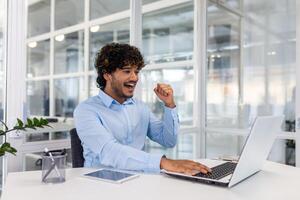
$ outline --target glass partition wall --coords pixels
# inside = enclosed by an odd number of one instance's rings
[[[269,0],[263,2],[258,0],[252,1],[244,1],[245,22],[244,27],[244,63],[244,73],[243,110],[244,121],[255,118],[253,116],[270,115],[285,115],[285,121],[282,130],[285,131],[282,135],[282,139],[277,140],[270,155],[270,159],[279,162],[295,165],[295,104],[296,72],[296,0],[273,1]]]
[[[243,17],[239,8],[237,11],[236,7],[231,7],[226,3],[235,2],[237,6],[241,1],[230,1],[222,4],[212,1],[207,1],[207,56],[206,111],[206,146],[206,157],[217,157],[225,155],[239,155],[239,148],[242,143],[240,136],[233,135],[223,130],[243,128],[240,119],[239,113],[240,99],[242,90],[241,79],[242,74],[241,73],[241,54],[242,50],[241,45],[242,32],[241,28]]]
[[[156,1],[151,5],[156,5],[155,9],[148,11],[149,1],[142,1],[143,5],[142,26],[142,51],[147,65],[143,70],[141,74],[142,100],[147,103],[152,111],[157,117],[161,118],[163,113],[163,104],[156,96],[153,90],[157,83],[165,83],[169,84],[173,87],[175,99],[180,120],[180,124],[182,129],[195,126],[195,122],[193,117],[194,113],[194,101],[196,88],[194,78],[194,65],[193,61],[194,41],[194,1],[185,1],[172,5],[171,1],[164,6],[162,2],[168,1]],[[194,133],[180,134],[178,138],[178,146],[174,149],[166,149],[153,142],[149,141],[145,148],[150,152],[161,152],[170,157],[190,158],[194,156],[194,148],[193,144],[195,132]]]
[[[139,96],[146,102],[158,118],[162,116],[162,105],[153,92],[156,83],[163,82],[170,84],[174,88],[181,128],[178,143],[175,149],[166,149],[148,140],[144,148],[150,152],[162,152],[172,158],[193,158],[200,155],[196,154],[200,147],[199,134],[206,135],[206,157],[217,157],[226,155],[235,156],[239,155],[247,134],[247,130],[251,125],[256,116],[286,114],[286,123],[282,130],[292,134],[295,128],[295,66],[295,0],[274,1],[226,0],[222,1],[212,0],[142,0],[141,16],[142,22],[137,30],[130,30],[130,3],[135,1],[81,0],[28,0],[27,59],[27,115],[72,118],[74,108],[81,101],[98,93],[95,80],[96,78],[93,63],[96,52],[105,44],[111,42],[130,43],[130,33],[140,31],[141,50],[147,65],[140,75],[141,88]],[[206,93],[199,101],[197,94],[199,90],[197,71],[195,63],[195,42],[205,31],[206,35]],[[283,140],[277,140],[270,158],[279,162],[293,164],[295,159],[293,152],[294,140],[288,140],[282,135]],[[206,27],[197,30],[195,2],[204,2],[208,6],[200,12],[206,12]],[[65,131],[61,133],[43,133],[38,137],[28,137],[27,142],[55,140],[68,137]],[[196,102],[205,102],[205,113],[198,113]],[[199,126],[197,118],[205,118],[205,128]],[[206,130],[201,134],[199,130]]]
[[[206,141],[208,157],[231,156],[239,156],[250,127],[256,116],[277,115],[285,115],[285,122],[282,128],[281,138],[276,141],[270,154],[269,159],[279,162],[295,165],[295,140],[287,140],[283,138],[295,137],[295,119],[296,53],[296,9],[296,1],[292,0],[276,1],[261,1],[245,0],[234,5],[243,5],[242,9],[226,4],[235,1],[229,1],[222,3],[215,1],[209,1],[207,7],[207,67],[208,71],[207,78],[207,128]]]
[[[193,65],[192,61],[193,57],[193,29],[194,25],[193,14],[193,1],[188,1],[190,2],[155,10],[155,11],[143,14],[142,37],[143,46],[142,51],[147,65],[145,68],[141,78],[142,86],[142,100],[148,103],[154,113],[157,113],[160,117],[162,114],[162,104],[156,97],[153,90],[156,84],[162,82],[170,84],[173,88],[176,102],[178,107],[178,112],[182,125],[193,125],[193,106],[194,90]],[[181,41],[185,41],[183,45]]]

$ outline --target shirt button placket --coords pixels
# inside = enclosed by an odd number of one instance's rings
[[[127,124],[127,143],[131,143],[132,141],[131,124],[128,113],[126,107],[127,106],[123,104],[123,110],[126,118]]]

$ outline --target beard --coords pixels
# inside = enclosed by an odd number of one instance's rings
[[[125,83],[117,81],[114,77],[113,77],[111,85],[111,87],[114,93],[118,98],[122,98],[126,99],[134,97],[133,96],[133,92],[129,94],[127,94],[123,91],[126,90],[126,86],[124,85]],[[133,89],[134,91],[134,88]]]

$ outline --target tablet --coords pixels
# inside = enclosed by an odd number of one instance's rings
[[[102,169],[97,171],[96,171],[86,174],[84,174],[84,176],[90,178],[98,180],[101,180],[114,183],[121,183],[128,180],[138,177],[138,175],[137,174],[133,174],[116,171],[107,169]]]

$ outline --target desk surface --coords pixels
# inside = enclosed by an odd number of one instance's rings
[[[137,178],[121,184],[116,184],[99,181],[81,177],[82,174],[96,170],[87,168],[67,169],[66,175],[67,181],[59,184],[47,184],[41,183],[41,171],[9,173],[3,191],[1,200],[16,200],[20,199],[25,200],[54,200],[85,200],[113,199],[120,200],[124,199],[136,200],[142,200],[147,199],[151,200],[166,199],[178,200],[193,199],[204,199],[219,200],[223,199],[236,200],[258,200],[262,199],[267,200],[300,200],[300,168],[296,168],[267,161],[262,171],[247,179],[230,189],[182,180],[177,179],[163,175],[154,175],[144,174]]]

